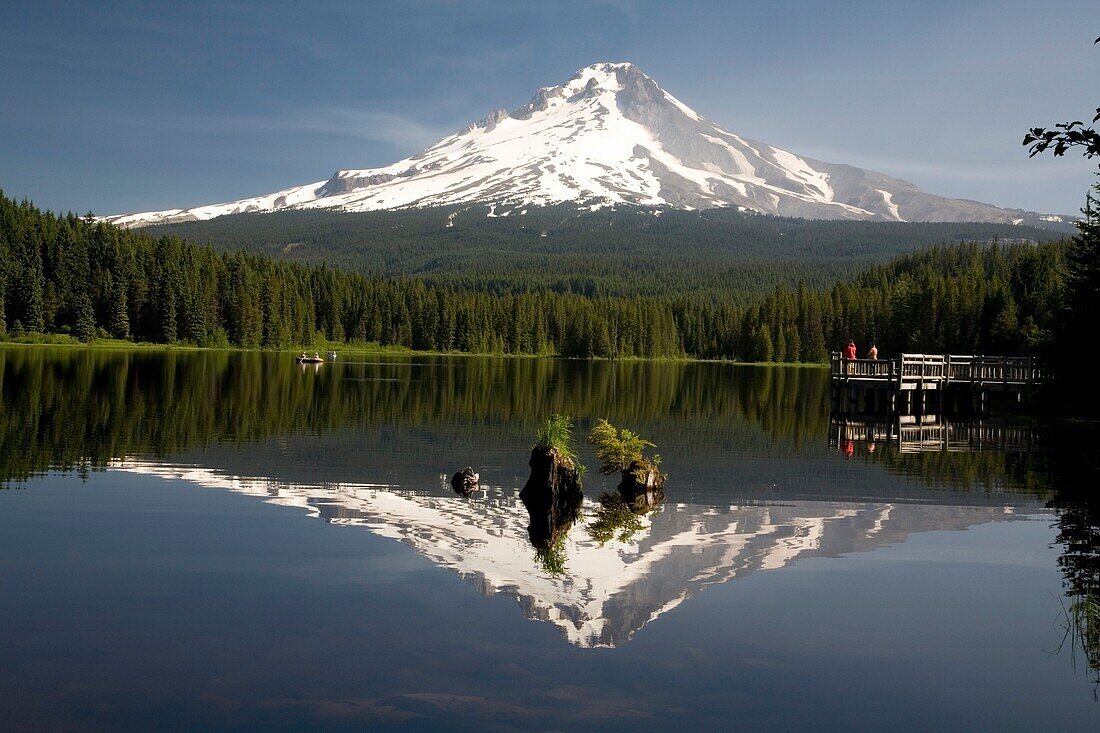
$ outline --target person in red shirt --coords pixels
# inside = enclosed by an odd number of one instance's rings
[[[848,360],[853,360],[857,358],[857,351],[856,346],[853,340],[849,340],[843,352],[843,357]]]

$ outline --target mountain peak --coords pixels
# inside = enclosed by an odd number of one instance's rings
[[[639,68],[630,62],[598,62],[579,69],[570,80],[598,78],[596,79],[609,79],[628,74],[646,76]]]
[[[734,206],[746,210],[792,217],[897,221],[981,221],[1023,223],[1028,216],[971,201],[948,199],[924,193],[910,183],[855,167],[821,162],[737,135],[703,118],[631,63],[602,61],[583,67],[561,85],[540,87],[528,103],[510,111],[500,109],[411,157],[380,168],[339,170],[329,179],[254,198],[191,209],[108,217],[123,226],[205,219],[225,214],[293,208],[330,208],[353,211],[486,202],[520,210],[525,206],[573,202],[590,207],[625,204],[693,209]]]
[[[577,73],[578,75],[588,70],[595,71],[601,71],[608,72],[622,70],[638,70],[637,66],[630,62],[616,62],[604,61],[594,63],[580,69]]]
[[[568,81],[561,85],[561,88],[575,91],[579,88],[598,88],[610,91],[619,91],[632,81],[646,80],[653,81],[636,66],[629,62],[599,62],[579,69]]]

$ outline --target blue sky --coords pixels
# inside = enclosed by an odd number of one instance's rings
[[[564,82],[576,69],[597,61],[632,61],[685,103],[728,129],[817,159],[859,165],[912,181],[929,192],[1034,210],[1072,214],[1080,208],[1097,166],[1080,158],[1029,159],[1020,141],[1029,126],[1086,118],[1100,102],[1099,2],[650,2],[627,0],[588,2],[457,0],[377,2],[0,2],[0,189],[48,208],[107,214],[227,201],[329,177],[335,169],[380,166],[410,154],[496,108],[520,106],[540,86]]]

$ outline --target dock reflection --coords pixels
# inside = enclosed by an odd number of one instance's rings
[[[881,445],[895,445],[901,453],[944,452],[973,452],[991,450],[1013,453],[1027,452],[1039,447],[1038,433],[1031,425],[1009,422],[1002,418],[954,418],[943,415],[908,415],[904,414],[882,415],[857,415],[834,413],[830,416],[829,445],[849,455],[859,446],[872,453]]]

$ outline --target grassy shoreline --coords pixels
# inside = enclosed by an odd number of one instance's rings
[[[27,334],[14,338],[0,335],[0,348],[67,348],[113,350],[153,351],[269,353],[276,354],[322,353],[331,350],[344,354],[374,356],[437,356],[460,357],[489,357],[523,359],[564,359],[599,362],[651,362],[733,364],[745,366],[778,366],[816,368],[827,366],[827,362],[749,362],[727,359],[703,359],[689,356],[677,357],[622,357],[615,359],[603,357],[580,359],[552,354],[517,354],[496,352],[478,353],[470,352],[417,350],[400,346],[390,346],[372,343],[327,342],[321,345],[283,347],[203,346],[186,343],[169,344],[150,342],[137,342],[119,339],[99,338],[84,342],[64,334]]]

